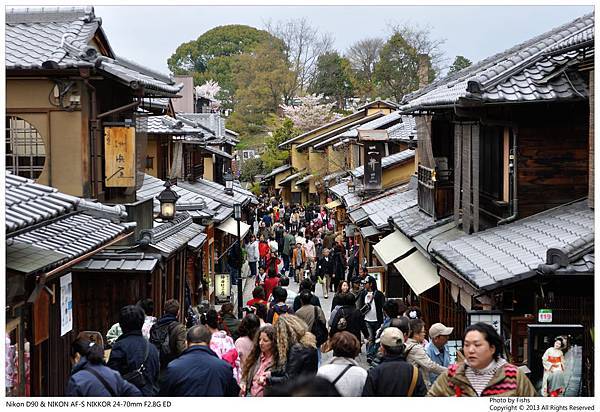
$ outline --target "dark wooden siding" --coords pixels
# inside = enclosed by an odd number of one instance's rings
[[[569,113],[562,113],[563,122],[559,124],[529,125],[519,127],[517,140],[518,152],[517,162],[518,183],[519,217],[522,218],[586,196],[588,192],[588,119],[585,110],[573,111]]]

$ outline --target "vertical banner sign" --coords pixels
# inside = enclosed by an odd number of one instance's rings
[[[385,150],[384,142],[368,141],[364,141],[364,157],[365,161],[364,168],[364,190],[369,191],[376,191],[382,189],[382,167],[381,162],[382,156]]]
[[[105,185],[108,187],[135,187],[136,179],[135,127],[105,127]]]
[[[70,273],[60,278],[60,300],[61,322],[61,337],[67,333],[72,330],[73,324],[72,280],[72,274]]]
[[[229,274],[215,274],[215,303],[218,304],[226,303],[230,302],[231,290],[231,285],[230,278]]]

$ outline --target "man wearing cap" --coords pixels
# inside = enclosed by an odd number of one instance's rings
[[[427,354],[431,359],[434,362],[444,367],[448,367],[450,363],[449,350],[447,344],[449,336],[453,332],[453,327],[447,327],[441,323],[435,323],[430,327],[429,332],[430,341],[425,350]],[[430,383],[433,384],[439,375],[433,372],[430,372]]]
[[[388,327],[383,332],[380,339],[381,349],[383,356],[381,363],[374,368],[370,369],[364,386],[362,396],[425,396],[427,389],[422,376],[418,369],[404,360],[404,336],[400,329],[393,327]]]

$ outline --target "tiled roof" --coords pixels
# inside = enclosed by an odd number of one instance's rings
[[[191,216],[185,212],[179,214],[171,221],[163,223],[145,233],[150,233],[151,239],[150,246],[159,251],[164,255],[169,255],[186,245],[195,238],[203,233],[204,227],[194,223]]]
[[[465,235],[448,242],[439,242],[433,241],[431,249],[433,254],[441,258],[478,288],[490,290],[535,275],[539,265],[547,263],[547,251],[552,248],[567,250],[576,244],[578,248],[593,247],[594,233],[594,211],[587,206],[587,201],[585,200],[552,209],[509,224],[470,235]]]
[[[209,217],[215,214],[220,204],[209,197],[190,191],[180,186],[181,181],[177,185],[170,186],[180,197],[177,201],[176,205],[178,210],[185,210],[193,217]],[[160,212],[160,202],[155,198],[165,189],[164,184],[166,182],[145,173],[142,186],[137,190],[136,195],[139,199],[144,199],[153,198],[153,206],[154,212]]]
[[[382,232],[378,230],[378,229],[371,225],[368,226],[362,227],[361,226],[360,230],[362,237],[366,239],[367,238],[369,237],[378,235],[382,233]]]
[[[323,130],[325,130],[337,124],[341,125],[344,121],[348,121],[364,117],[364,112],[359,110],[344,117],[334,119],[334,120],[328,123],[306,132],[300,135],[294,137],[285,141],[278,146],[279,148],[283,149],[290,144],[291,144],[306,137],[313,133]],[[343,126],[340,126],[335,129],[338,129]]]
[[[407,115],[402,115],[402,122],[398,123],[387,129],[388,135],[389,140],[394,141],[402,141],[407,142],[411,140],[409,136],[413,136],[413,140],[417,142],[418,138],[415,117]]]
[[[266,174],[263,178],[263,180],[266,180],[272,177],[274,177],[278,174],[286,171],[290,169],[291,169],[292,166],[288,164],[285,164],[281,166],[272,170],[270,173]]]
[[[101,217],[117,223],[127,216],[124,206],[108,206],[62,193],[54,188],[36,183],[32,180],[15,175],[7,171],[5,177],[5,206],[6,234],[77,210],[84,211],[89,215]]]
[[[82,213],[77,213],[52,222],[46,225],[38,227],[13,237],[9,240],[15,245],[23,243],[65,255],[64,260],[56,262],[51,266],[57,266],[62,263],[81,256],[98,248],[135,226],[135,223],[121,224],[116,224],[107,219],[99,218]]]
[[[223,118],[217,113],[177,113],[178,120],[179,119],[187,120],[209,132],[213,137],[221,138],[226,137],[226,133],[225,122]]]
[[[199,178],[194,181],[195,182],[183,181],[178,182],[178,185],[188,190],[210,198],[224,206],[232,208],[235,203],[240,203],[244,206],[251,202],[253,195],[249,197],[245,191],[238,186],[234,185],[233,188],[233,195],[224,194],[224,186],[214,182]]]
[[[43,270],[45,268],[49,268],[57,266],[68,259],[66,254],[50,250],[43,249],[26,243],[18,243],[10,241],[6,244],[6,270],[19,272],[25,275]]]
[[[450,217],[434,221],[433,218],[420,210],[418,205],[406,209],[401,213],[392,215],[391,218],[393,225],[405,235],[410,238],[412,238],[424,232],[445,224],[452,220],[454,218]]]
[[[175,119],[170,116],[165,115],[163,116],[147,116],[147,133],[177,135],[185,135],[187,134],[199,136],[201,137],[205,131],[204,129],[191,127],[180,120]]]
[[[135,89],[144,86],[146,96],[172,96],[177,94],[183,86],[174,82],[171,78],[138,65],[123,58],[117,58],[108,45],[108,56],[102,56],[94,46],[93,38],[98,32],[102,38],[106,37],[101,28],[101,19],[95,15],[93,7],[79,8],[62,8],[35,8],[7,9],[5,30],[6,29],[5,61],[7,70],[28,69],[62,69],[88,67],[97,69],[117,78],[117,80]]]
[[[556,43],[548,48],[547,53],[548,54],[564,53],[575,48],[588,47],[594,45],[594,26],[590,26],[580,31],[576,32],[572,35]]]
[[[321,149],[329,145],[337,140],[354,139],[358,138],[358,130],[372,130],[384,128],[391,123],[398,122],[401,117],[400,111],[397,111],[374,119],[365,123],[360,124],[348,130],[342,132],[314,145],[315,149]]]
[[[106,272],[123,272],[127,271],[138,272],[152,272],[161,259],[159,255],[155,255],[146,253],[126,253],[100,252],[92,257],[77,264],[72,267],[72,271],[91,272],[99,271]]]
[[[303,149],[312,146],[319,149],[335,140],[344,132],[360,126],[373,120],[385,116],[381,110],[365,117],[362,117],[349,123],[343,124],[335,129],[325,132],[303,143],[298,144],[297,149]]]
[[[304,170],[302,170],[289,176],[285,178],[280,181],[279,185],[283,185],[284,184],[300,178],[307,174],[306,173]]]
[[[415,150],[405,150],[382,158],[382,169],[386,169],[413,159],[414,159],[415,155]],[[364,174],[364,166],[359,166],[359,167],[351,171],[352,175],[355,177],[362,177]]]
[[[443,106],[453,104],[464,98],[470,101],[489,102],[522,102],[544,100],[564,100],[585,98],[587,94],[587,83],[577,70],[569,69],[568,64],[583,57],[576,51],[549,57],[548,52],[551,48],[578,33],[594,26],[594,14],[588,14],[482,61],[435,82],[405,97],[401,108],[404,112],[422,108]]]
[[[388,227],[388,220],[391,215],[397,214],[402,212],[408,208],[417,204],[417,189],[412,189],[408,190],[408,185],[404,185],[396,188],[391,189],[377,196],[366,200],[359,205],[354,207],[350,212],[350,218],[356,223],[365,219],[368,219],[372,226],[380,230],[384,229]]]

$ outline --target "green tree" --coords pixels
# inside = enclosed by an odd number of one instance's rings
[[[232,72],[236,91],[233,97],[235,110],[229,119],[228,124],[234,130],[245,136],[267,131],[267,120],[271,114],[276,113],[283,100],[283,94],[289,84],[294,81],[294,75],[290,70],[279,43],[275,42],[266,42],[257,46],[253,53],[239,56]]]
[[[227,25],[214,28],[204,33],[195,40],[181,44],[167,62],[169,69],[176,75],[193,75],[196,86],[208,80],[216,80],[222,88],[221,98],[226,108],[231,108],[233,102],[231,98],[235,92],[235,86],[232,75],[233,66],[240,55],[252,52],[258,44],[266,41],[277,42],[283,46],[282,41],[274,37],[266,31],[243,25]]]
[[[455,59],[448,72],[448,74],[451,74],[458,71],[470,66],[472,63],[470,60],[465,57],[461,55],[457,55]]]
[[[251,158],[253,159],[248,159],[243,162],[240,174],[240,182],[253,182],[256,175],[264,174],[264,168],[263,161],[259,158]]]
[[[289,150],[281,150],[278,146],[285,141],[297,136],[301,133],[300,130],[296,129],[291,119],[285,118],[273,131],[271,136],[265,142],[266,149],[262,156],[262,159],[265,167],[265,171],[269,171],[284,164],[284,163],[289,157]]]
[[[399,33],[395,33],[385,44],[382,49],[380,55],[380,60],[375,66],[373,78],[378,84],[379,90],[383,98],[394,98],[397,102],[401,101],[402,97],[406,94],[418,88],[418,73],[419,57],[416,49],[409,44]]]
[[[342,57],[336,52],[330,52],[322,55],[318,58],[315,77],[311,92],[318,95],[321,94],[336,101],[338,108],[343,108],[346,98],[352,97],[354,90],[351,66],[349,60]]]

